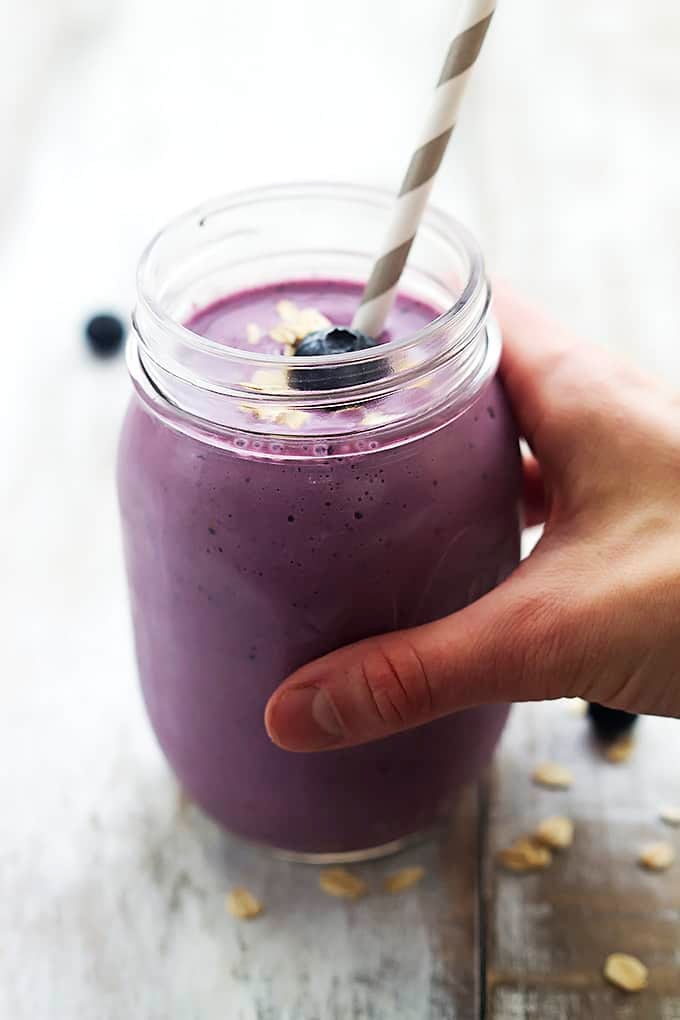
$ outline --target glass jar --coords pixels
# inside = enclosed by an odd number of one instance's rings
[[[501,339],[489,311],[490,293],[477,244],[462,227],[437,211],[427,213],[400,286],[403,292],[442,311],[425,329],[376,348],[331,358],[290,358],[234,349],[197,335],[183,325],[195,311],[249,286],[306,279],[365,280],[391,211],[393,199],[380,191],[333,185],[299,185],[257,190],[213,202],[177,219],[156,237],[142,258],[128,359],[135,391],[122,431],[119,455],[119,493],[139,671],[147,709],[159,742],[187,794],[228,830],[305,860],[356,859],[394,850],[447,814],[461,785],[477,778],[493,752],[507,716],[507,706],[486,705],[362,747],[304,755],[285,752],[270,743],[262,723],[266,700],[293,669],[341,645],[392,629],[414,626],[454,612],[494,588],[519,562],[519,453],[515,427],[496,375]],[[308,375],[304,389],[290,386],[292,367]],[[366,363],[377,361],[382,371],[366,372]]]

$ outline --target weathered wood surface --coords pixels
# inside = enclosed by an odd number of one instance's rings
[[[115,817],[110,804],[90,814],[75,847],[66,848],[57,828],[48,834],[36,869],[34,848],[28,848],[27,861],[4,861],[0,1017],[15,1020],[21,1018],[179,1020],[418,1020],[468,1020],[478,1016],[479,991],[476,791],[469,791],[449,838],[405,852],[396,861],[368,863],[355,869],[370,887],[365,899],[348,903],[328,897],[318,887],[319,869],[272,860],[270,855],[225,837],[191,805],[178,805],[175,787],[163,769],[149,769],[144,777],[119,767],[116,781],[130,786],[121,799],[126,809]],[[239,884],[251,889],[264,902],[264,915],[249,923],[232,918],[225,908],[225,891]],[[417,888],[394,896],[381,891],[385,874],[412,863],[423,864],[427,876]]]
[[[133,668],[112,481],[116,433],[128,391],[123,364],[94,365],[79,348],[80,320],[99,306],[130,307],[137,254],[161,221],[204,196],[277,178],[355,179],[396,186],[424,105],[455,12],[453,5],[397,0],[192,1],[36,0],[7,6],[0,56],[0,268],[3,332],[2,531],[0,598],[5,625],[0,653],[0,1020],[477,1020],[481,945],[490,975],[485,1020],[680,1020],[678,867],[664,876],[639,873],[633,860],[638,841],[661,832],[655,818],[659,802],[680,800],[677,728],[646,721],[638,758],[619,770],[595,760],[583,736],[583,724],[557,706],[517,709],[496,769],[487,838],[491,852],[555,807],[570,809],[577,822],[577,844],[545,876],[520,878],[486,870],[484,942],[476,922],[477,801],[472,794],[447,843],[409,852],[429,870],[424,886],[397,899],[377,895],[350,907],[321,898],[313,871],[275,863],[227,842],[193,809],[177,816],[176,794],[144,721]],[[676,1],[574,3],[501,3],[436,199],[474,228],[494,267],[588,335],[621,348],[678,383],[680,366],[678,134],[680,20]],[[614,947],[637,952],[651,966],[651,991],[632,999],[604,986],[599,974],[603,956]],[[569,795],[537,792],[526,779],[533,763],[544,756],[566,760],[578,779]],[[268,913],[253,925],[238,925],[224,911],[224,891],[240,880],[262,894]],[[386,864],[361,869],[376,887]]]
[[[224,838],[190,806],[184,815],[185,833],[173,825],[171,845],[159,851],[153,868],[169,906],[185,895],[187,906],[213,921],[201,940],[204,948],[192,947],[192,955],[202,974],[203,950],[209,952],[208,985],[191,992],[195,1003],[202,1004],[195,1015],[211,1017],[215,1002],[229,1002],[235,1018],[267,1017],[273,1020],[389,1020],[394,1017],[463,1020],[478,1016],[480,992],[480,936],[477,918],[478,822],[478,793],[469,789],[449,833],[441,839],[409,850],[395,859],[351,867],[369,886],[366,897],[356,902],[335,901],[318,889],[319,868],[272,860],[269,854]],[[266,912],[252,924],[234,920],[224,913],[224,888],[242,884],[262,898]],[[416,888],[395,896],[382,891],[385,876],[412,863],[424,866],[425,879]],[[201,842],[204,856],[199,867],[188,873],[173,841]],[[186,989],[184,976],[178,987],[167,989],[159,1016],[173,1015],[178,993]],[[186,932],[177,953],[186,952]]]
[[[680,804],[680,740],[676,721],[645,718],[638,727],[634,753],[626,764],[611,764],[591,738],[587,724],[558,704],[518,708],[494,773],[487,846],[485,895],[488,1020],[678,1020],[680,1016],[680,863],[663,873],[644,872],[636,862],[642,844],[668,839],[680,857],[680,831],[663,824],[658,814],[666,804]],[[557,854],[547,871],[523,876],[504,873],[493,862],[494,853],[520,835],[533,830],[542,818],[559,813],[573,818],[576,828],[573,847]],[[632,997],[605,984],[601,973],[606,956],[613,952],[627,952],[639,957],[650,969],[649,989]],[[547,759],[567,765],[575,775],[573,787],[564,793],[535,787],[529,777],[534,766]]]
[[[644,720],[632,761],[618,767],[603,761],[589,740],[586,725],[562,704],[518,707],[488,787],[469,790],[447,835],[390,860],[356,866],[371,892],[355,904],[328,899],[318,888],[318,868],[280,862],[223,834],[181,797],[157,757],[127,766],[123,747],[112,774],[118,789],[83,818],[75,843],[63,839],[57,823],[22,857],[5,858],[3,899],[5,952],[1,961],[0,1017],[137,1017],[152,1020],[446,1020],[674,1020],[680,1016],[680,895],[677,866],[665,874],[646,874],[635,863],[640,843],[666,837],[680,850],[680,830],[667,829],[658,818],[660,808],[680,798],[680,755],[672,722]],[[520,876],[497,870],[495,852],[554,812],[568,814],[576,823],[576,842],[544,874]],[[605,984],[600,969],[611,951],[633,952],[650,967],[650,990],[632,998]],[[534,765],[548,757],[570,766],[576,778],[567,792],[539,791],[528,779]],[[262,899],[266,912],[254,922],[236,921],[225,910],[225,891],[235,885],[245,885]],[[426,868],[423,884],[398,896],[382,892],[384,875],[415,862]]]

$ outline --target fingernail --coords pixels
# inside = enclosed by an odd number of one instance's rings
[[[308,751],[321,750],[340,743],[343,733],[340,721],[325,691],[317,687],[308,686],[284,691],[273,704],[268,717],[268,727],[270,735],[274,741],[285,749],[297,751]]]

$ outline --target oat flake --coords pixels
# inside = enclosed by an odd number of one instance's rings
[[[671,844],[664,842],[657,842],[648,844],[642,848],[638,860],[640,865],[648,870],[655,871],[660,871],[668,869],[673,863],[675,859],[675,851]]]
[[[302,310],[291,324],[296,331],[298,339],[302,339],[310,333],[330,328],[332,324],[328,318],[316,309],[312,308],[307,308]]]
[[[295,319],[300,313],[297,305],[293,302],[284,298],[276,304],[276,309],[279,316],[284,323]]]
[[[404,868],[385,877],[383,885],[385,891],[394,894],[404,891],[414,886],[421,881],[425,874],[424,868],[420,866],[413,866]]]
[[[604,976],[609,982],[622,989],[629,992],[634,992],[644,989],[648,983],[648,969],[641,961],[634,957],[623,953],[613,953],[606,959],[604,970]]]
[[[676,827],[680,825],[680,807],[670,806],[666,806],[661,810],[660,815],[661,820],[668,825]]]
[[[340,898],[357,899],[364,895],[367,890],[366,884],[357,876],[342,868],[332,868],[322,872],[319,877],[320,888],[329,895]]]
[[[362,419],[363,424],[371,427],[378,426],[390,421],[390,416],[377,411],[368,411],[363,414]]]
[[[295,329],[290,325],[284,324],[275,327],[270,330],[270,334],[271,338],[280,343],[286,345],[293,345],[298,337]]]
[[[258,391],[281,392],[287,392],[287,379],[286,374],[283,370],[275,369],[258,369],[254,373],[251,379],[242,383],[245,387]]]
[[[235,917],[241,919],[252,919],[262,913],[263,907],[261,903],[254,895],[244,888],[235,888],[227,895],[227,910]]]
[[[509,870],[517,872],[526,872],[542,870],[548,867],[552,861],[552,854],[548,848],[539,844],[533,840],[525,837],[517,840],[510,846],[499,852],[498,859],[502,866]]]
[[[280,342],[293,345],[297,341],[304,339],[310,333],[330,328],[332,324],[330,320],[318,310],[312,307],[300,309],[292,302],[288,300],[278,302],[276,308],[281,320],[270,332],[271,337]]]
[[[553,762],[546,762],[536,767],[532,774],[532,778],[535,783],[548,788],[559,789],[567,789],[573,784],[573,777],[571,772],[565,767]]]
[[[275,423],[289,427],[292,431],[299,431],[310,416],[308,412],[293,409],[289,409],[276,416]]]
[[[259,326],[255,323],[249,323],[246,328],[246,332],[247,342],[250,344],[257,344],[261,338],[262,332]]]
[[[287,426],[291,431],[299,432],[310,416],[308,412],[294,409],[289,409],[279,405],[263,407],[247,404],[238,404],[239,408],[242,412],[251,416],[256,420],[271,424]]]
[[[563,849],[569,847],[573,843],[574,827],[573,823],[569,818],[561,816],[554,816],[545,819],[539,825],[535,833],[535,839],[542,844],[553,849]]]

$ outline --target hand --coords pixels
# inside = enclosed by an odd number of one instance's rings
[[[546,522],[544,534],[530,557],[500,586],[465,609],[431,624],[366,640],[330,654],[296,672],[271,696],[265,721],[272,741],[289,750],[308,751],[345,746],[376,739],[470,706],[491,702],[526,701],[575,696],[634,712],[680,717],[680,400],[618,358],[580,342],[504,291],[495,300],[505,339],[501,373],[521,431],[534,454],[524,458],[524,498],[527,524]]]

